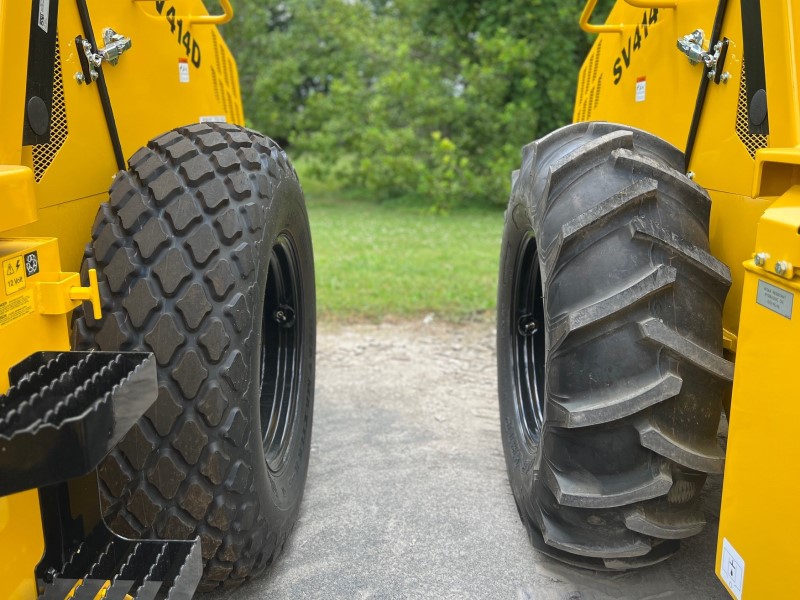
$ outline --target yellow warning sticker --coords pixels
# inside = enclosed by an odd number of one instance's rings
[[[26,288],[26,278],[24,264],[22,256],[2,261],[2,271],[4,279],[5,289],[6,294],[10,295]]]
[[[31,290],[20,295],[16,295],[7,299],[0,301],[0,329],[26,316],[34,311],[33,291]]]

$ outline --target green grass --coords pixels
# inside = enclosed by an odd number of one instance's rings
[[[298,169],[308,202],[315,256],[318,312],[321,318],[329,320],[362,320],[377,321],[395,318],[415,318],[434,313],[437,319],[452,321],[491,318],[495,307],[498,261],[504,214],[497,207],[460,209],[445,215],[431,214],[422,202],[410,200],[378,203],[356,195],[326,189],[321,183],[303,181],[302,170]]]

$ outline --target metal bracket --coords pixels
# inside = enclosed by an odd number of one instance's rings
[[[82,70],[75,74],[75,78],[77,82],[90,84],[99,78],[99,69],[105,60],[110,66],[116,66],[124,53],[131,49],[132,45],[131,39],[120,34],[107,27],[103,32],[104,47],[99,49],[95,52],[90,41],[78,36],[75,43],[83,50],[79,54]]]
[[[695,31],[678,40],[677,45],[678,49],[687,57],[692,65],[703,63],[708,70],[707,77],[717,83],[726,83],[730,78],[730,74],[723,71],[729,41],[726,39],[721,40],[714,45],[713,49],[713,53],[704,50],[705,35],[703,29],[696,29]]]

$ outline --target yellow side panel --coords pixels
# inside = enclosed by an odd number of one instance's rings
[[[621,1],[617,2],[606,22],[625,25],[623,34],[607,33],[599,35],[580,72],[574,116],[574,122],[599,120],[623,123],[649,131],[681,149],[685,147],[702,73],[701,66],[692,66],[676,47],[677,40],[700,27],[710,36],[718,0],[681,0],[677,9],[645,9],[633,7]]]
[[[7,600],[34,600],[37,596],[34,574],[34,568],[41,558],[44,550],[38,493],[35,489],[10,496],[0,498],[0,598]]]
[[[797,386],[795,377],[800,359],[800,285],[788,286],[783,282],[748,271],[745,277],[744,296],[738,346],[716,563],[716,573],[736,598],[788,598],[787,580],[800,560],[800,522],[797,518],[797,504],[800,493],[800,480],[792,473],[800,461],[800,446],[796,442],[797,412]],[[758,303],[759,286],[769,285],[785,293],[794,305],[790,319]],[[776,297],[775,303],[789,304],[772,287],[762,294]]]
[[[27,74],[27,61],[21,57],[27,57],[29,42],[31,3],[12,0],[1,0],[0,5],[0,165],[18,165],[20,160],[20,142],[22,138],[25,101],[25,85]]]
[[[786,278],[775,274],[779,262],[791,269],[800,263],[800,186],[795,186],[768,209],[759,223],[754,249],[768,258],[763,269],[750,260],[745,265],[741,313],[716,563],[717,574],[734,597],[751,599],[796,597],[790,582],[800,558],[800,521],[796,518],[800,483],[794,472],[800,461],[800,446],[796,442],[798,392],[796,376],[800,360],[800,277]]]

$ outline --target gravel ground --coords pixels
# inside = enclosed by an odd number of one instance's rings
[[[713,573],[721,478],[712,478],[704,495],[708,525],[702,534],[684,543],[682,551],[673,559],[643,571],[619,574],[602,574],[564,567],[533,550],[520,523],[506,478],[497,407],[493,325],[486,323],[459,325],[420,322],[376,325],[322,326],[319,333],[316,405],[309,477],[299,521],[282,554],[268,574],[231,594],[238,600],[316,598],[509,598],[544,600],[598,600],[607,598],[709,600],[729,598]],[[206,600],[229,597],[223,594],[205,595]]]

